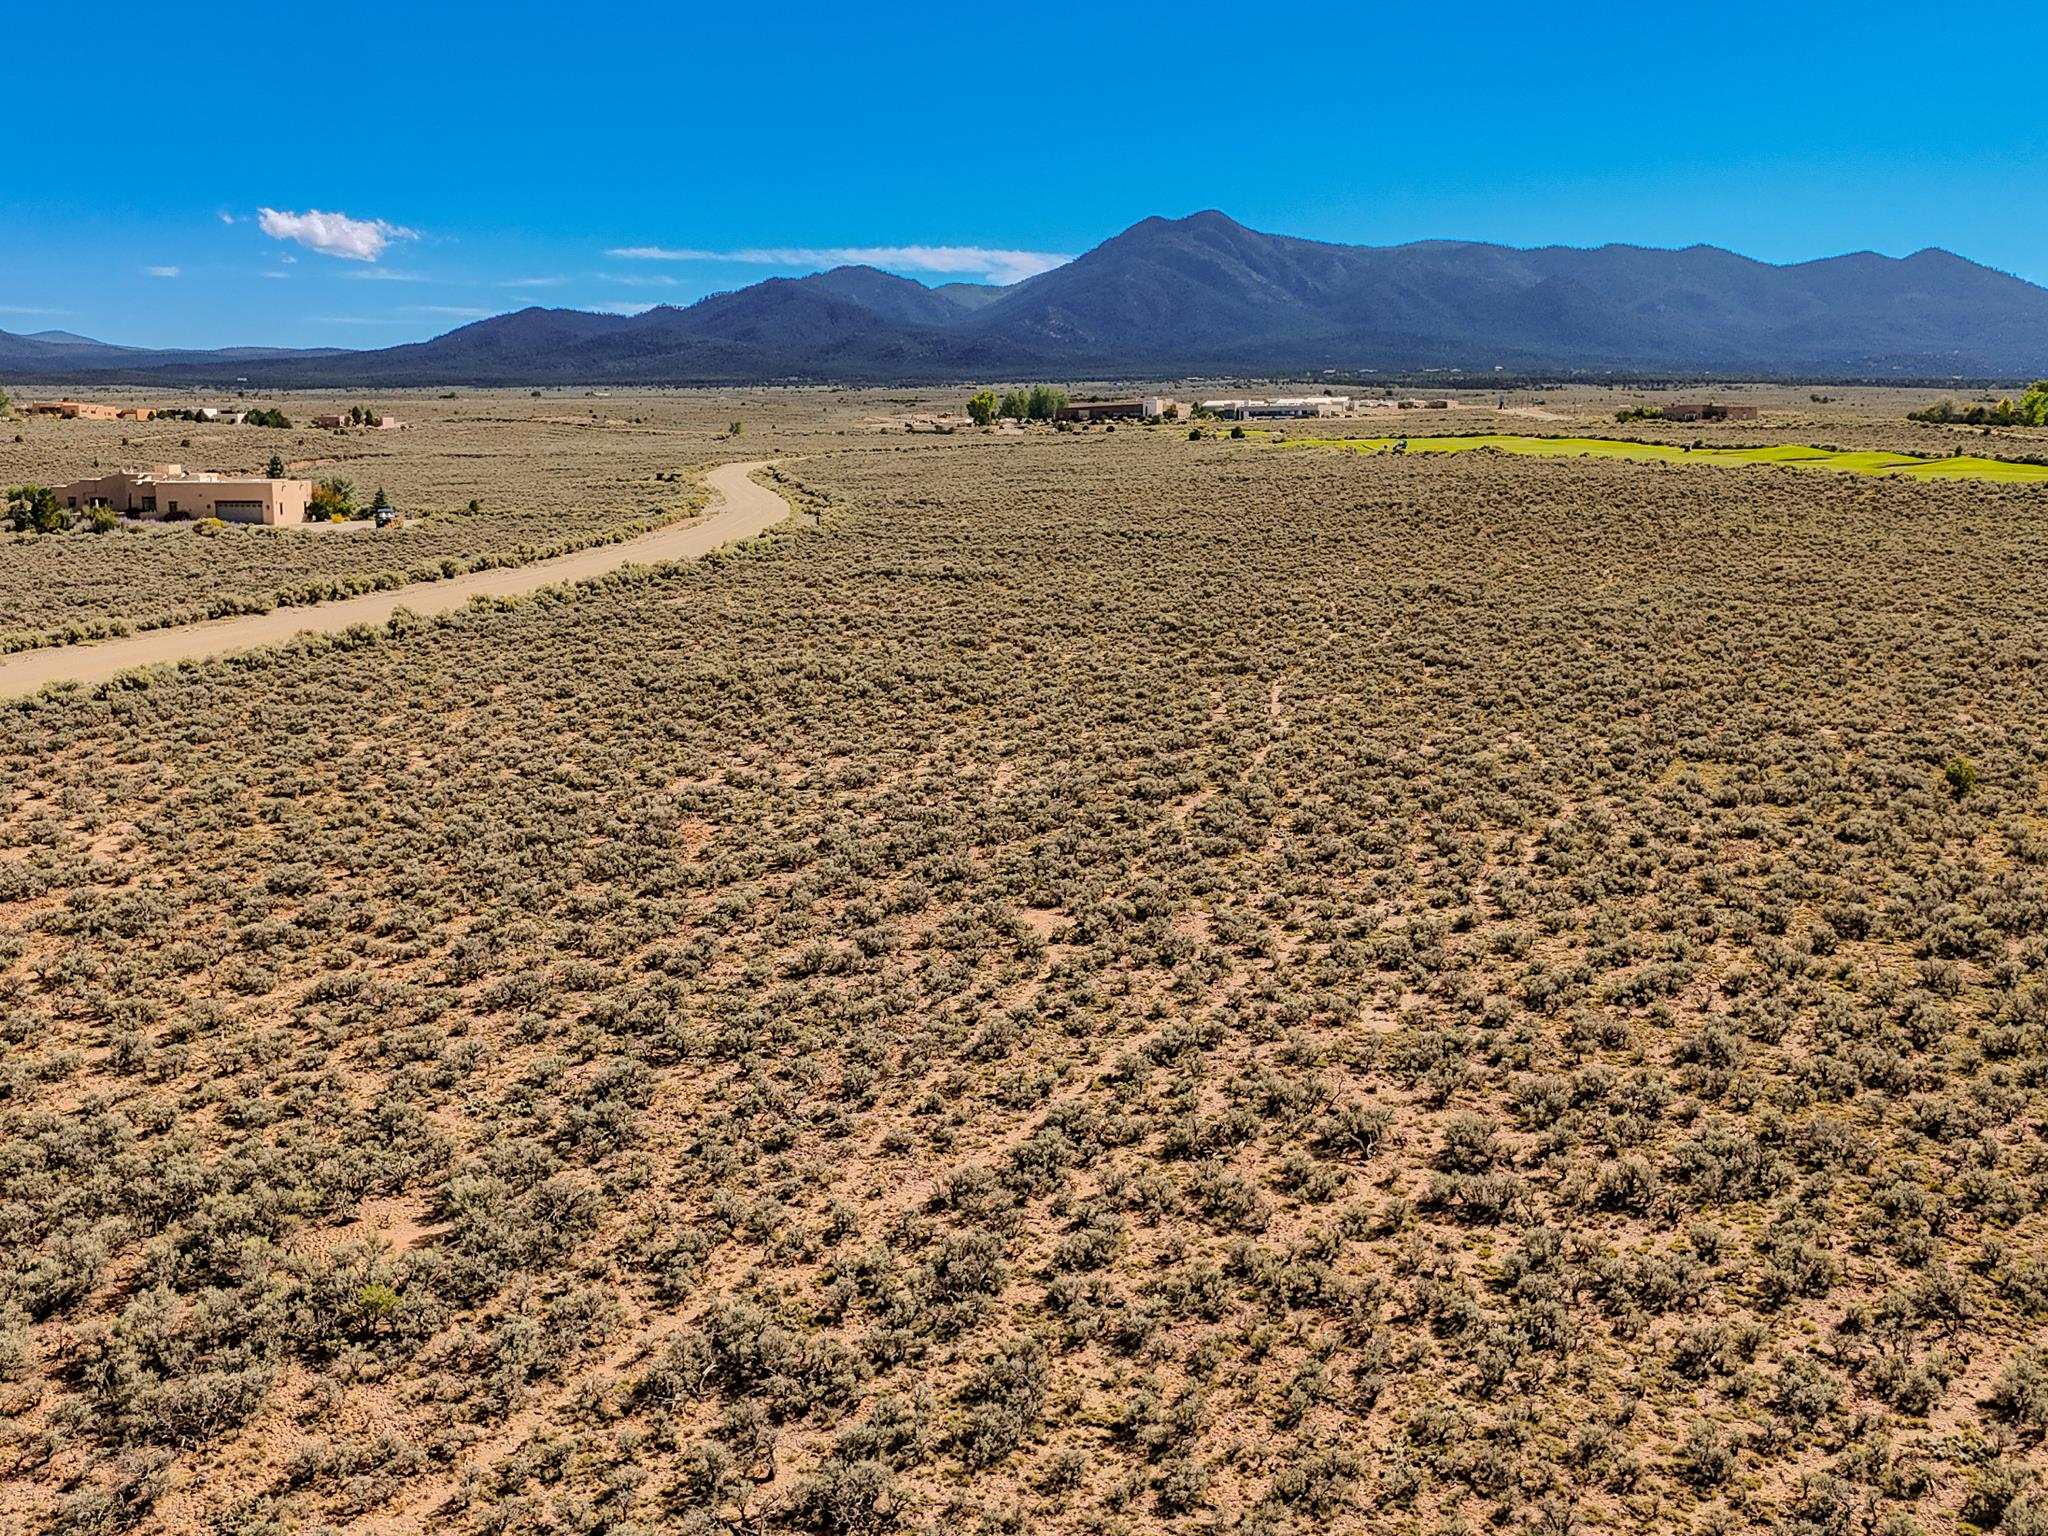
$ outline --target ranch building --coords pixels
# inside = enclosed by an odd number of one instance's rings
[[[272,526],[304,523],[313,489],[311,480],[229,475],[203,471],[187,472],[181,465],[160,465],[144,472],[119,471],[53,488],[60,503],[73,510],[101,504],[125,515],[154,520],[219,518],[224,521]]]

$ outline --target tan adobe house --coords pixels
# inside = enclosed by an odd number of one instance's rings
[[[122,471],[53,488],[60,503],[71,510],[101,504],[127,515],[148,519],[200,519],[212,517],[231,522],[270,525],[305,523],[314,484],[310,480],[228,475],[210,472],[188,472],[180,465],[161,465],[144,472]]]
[[[118,407],[108,404],[63,400],[32,402],[28,408],[32,414],[57,416],[67,419],[117,420],[121,413]]]
[[[32,414],[56,416],[67,419],[151,421],[155,414],[154,408],[136,406],[124,407],[101,403],[60,400],[33,402],[26,408]]]

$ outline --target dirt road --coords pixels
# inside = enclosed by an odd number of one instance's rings
[[[31,650],[0,658],[0,697],[19,697],[56,682],[100,683],[137,667],[209,658],[285,642],[302,633],[332,633],[357,624],[380,625],[400,608],[425,616],[461,609],[475,596],[512,597],[559,583],[590,579],[627,565],[694,560],[721,546],[758,535],[791,514],[789,503],[750,478],[763,464],[756,462],[721,465],[705,477],[714,494],[712,513],[696,522],[658,529],[625,542],[599,546],[520,567],[490,570],[327,603],[160,629],[96,643]]]

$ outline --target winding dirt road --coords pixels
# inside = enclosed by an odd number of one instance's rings
[[[595,547],[519,567],[491,570],[305,607],[294,607],[150,631],[101,642],[31,650],[0,658],[0,697],[23,697],[53,683],[97,684],[137,667],[204,659],[286,642],[303,633],[333,633],[358,624],[380,625],[401,608],[424,617],[461,609],[474,597],[513,597],[560,583],[591,579],[627,565],[695,560],[721,546],[754,537],[791,515],[789,503],[751,478],[764,462],[724,464],[706,474],[715,510],[695,522],[657,529],[628,541]]]

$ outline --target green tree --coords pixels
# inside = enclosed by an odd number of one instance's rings
[[[2036,427],[2048,427],[2048,380],[2039,380],[2030,385],[2019,402],[2018,413],[2024,424]]]
[[[969,399],[966,408],[971,419],[977,426],[987,426],[996,419],[1001,404],[992,390],[983,389]]]
[[[1065,392],[1056,388],[1042,384],[1032,386],[1027,396],[1027,412],[1030,419],[1036,421],[1052,420],[1059,410],[1067,404],[1068,398]]]
[[[112,532],[120,526],[121,517],[111,506],[104,503],[96,503],[88,509],[86,516],[88,529],[93,533],[100,534]]]
[[[999,405],[999,416],[1004,419],[1024,420],[1027,416],[1029,409],[1029,398],[1026,392],[1020,389],[1012,389],[1004,394]]]
[[[728,433],[729,437],[738,438],[743,434],[743,420],[735,419],[730,424]]]
[[[312,516],[323,519],[349,515],[353,512],[355,489],[351,481],[341,477],[332,477],[316,484],[311,495],[309,511]]]
[[[374,495],[370,508],[371,513],[389,510],[390,505],[383,487],[379,486]]]
[[[268,478],[276,479],[283,478],[286,472],[285,464],[281,457],[275,453],[270,457],[266,470],[266,474]]]
[[[46,487],[31,484],[10,489],[7,494],[7,512],[10,528],[16,532],[52,533],[69,528],[73,520],[70,511],[60,506],[54,492]]]

